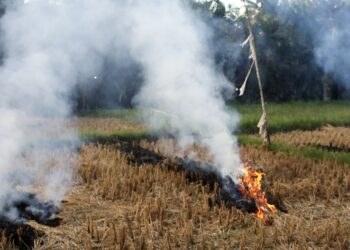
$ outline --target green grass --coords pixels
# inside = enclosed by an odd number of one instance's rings
[[[299,129],[300,130],[311,130],[319,128],[328,124],[335,126],[350,126],[350,102],[342,102],[292,102],[280,104],[272,103],[267,103],[267,109],[269,120],[270,133],[281,132],[285,132]],[[241,119],[239,129],[239,134],[257,133],[258,130],[256,126],[261,116],[261,109],[259,104],[233,104],[232,107],[236,109],[241,115]]]
[[[99,118],[106,117],[113,117],[122,119],[130,121],[137,121],[140,113],[141,112],[135,109],[98,109],[94,110],[80,111],[77,115],[77,116],[84,117],[95,117]]]
[[[285,132],[295,130],[313,130],[329,124],[335,126],[350,126],[350,102],[293,102],[280,104],[272,103],[267,103],[267,109],[269,117],[269,122],[270,132]],[[239,143],[242,145],[261,145],[262,140],[248,135],[250,134],[257,133],[258,130],[256,126],[261,116],[261,109],[259,104],[231,104],[230,107],[236,109],[241,114],[241,118],[239,130]],[[350,164],[350,154],[345,152],[335,152],[326,150],[311,146],[307,147],[298,147],[281,143],[271,142],[270,150],[276,152],[278,151],[286,154],[318,160],[323,160],[325,159],[338,161]],[[117,131],[111,134],[98,134],[93,131],[86,133],[80,135],[82,139],[89,142],[97,142],[104,143],[113,142],[121,140],[134,140],[149,139],[154,137],[148,130],[133,131],[123,130],[125,131]],[[79,116],[102,117],[115,117],[131,121],[137,121],[140,113],[140,111],[129,109],[115,110],[101,109],[87,112],[81,112]]]
[[[291,145],[280,143],[272,142],[269,147],[269,150],[273,152],[280,152],[284,153],[288,155],[292,155],[304,158],[308,158],[316,161],[329,160],[337,161],[343,163],[350,164],[350,154],[346,152],[331,151],[325,150],[315,147],[310,146],[306,147],[299,147]],[[262,146],[262,140],[253,137],[248,135],[239,135],[238,140],[240,145],[255,145]]]
[[[89,133],[80,133],[80,138],[84,141],[90,143],[98,142],[99,143],[112,143],[118,141],[139,141],[139,140],[152,138],[153,136],[149,131],[145,130],[133,131],[135,130],[124,130],[122,131],[115,131],[117,132],[111,134],[103,133],[87,132]]]
[[[281,152],[288,155],[292,155],[304,158],[308,158],[316,161],[329,160],[337,161],[343,163],[350,164],[350,154],[345,152],[336,152],[325,150],[315,147],[310,146],[306,147],[298,147],[281,143],[272,142],[269,148],[270,151],[275,152]],[[94,133],[87,133],[81,134],[82,140],[88,143],[114,143],[120,141],[137,141],[145,139],[150,140],[156,139],[156,136],[145,130],[137,131],[139,132],[124,130],[126,131],[120,131],[112,134]],[[253,145],[262,146],[262,140],[258,138],[248,135],[239,135],[238,140],[239,144],[243,146],[248,145]]]
[[[270,133],[281,132],[285,132],[299,129],[300,130],[313,130],[329,124],[335,126],[350,126],[350,101],[334,102],[291,102],[279,104],[275,103],[267,103],[267,109],[269,120]],[[230,108],[236,109],[241,115],[240,126],[239,124],[238,134],[249,134],[258,133],[257,124],[261,116],[261,109],[259,104],[231,104]],[[139,119],[140,111],[133,109],[96,109],[98,110],[80,112],[78,116],[103,117],[114,117],[130,121],[136,121]]]

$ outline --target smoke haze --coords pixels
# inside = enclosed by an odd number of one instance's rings
[[[347,25],[350,20],[350,11],[348,1],[344,0],[321,0],[317,1],[307,0],[271,0],[267,1],[272,5],[277,6],[278,13],[286,20],[293,20],[299,27],[310,35],[312,40],[308,41],[314,46],[314,54],[316,63],[328,74],[331,74],[335,79],[339,81],[350,89],[350,75],[348,70],[350,66],[349,51],[350,32]]]
[[[184,1],[111,1],[79,0],[61,1],[33,0],[8,2],[5,15],[1,19],[2,38],[1,42],[5,53],[4,62],[0,69],[2,97],[0,101],[0,130],[2,140],[0,142],[0,178],[3,186],[0,196],[0,204],[5,204],[16,186],[39,184],[44,186],[46,198],[59,202],[71,182],[74,164],[70,159],[72,148],[65,148],[67,158],[55,152],[53,144],[58,141],[67,141],[74,145],[77,140],[77,132],[66,125],[64,118],[69,117],[72,109],[71,94],[77,87],[86,90],[93,88],[97,78],[102,75],[106,61],[113,65],[138,64],[146,81],[134,102],[140,108],[161,110],[163,114],[158,113],[148,118],[147,123],[155,130],[164,129],[177,136],[184,148],[195,142],[207,147],[214,158],[218,172],[224,175],[232,174],[240,169],[240,162],[236,140],[230,133],[238,120],[237,115],[226,112],[222,93],[230,93],[232,88],[221,74],[215,71],[213,56],[209,50],[210,30],[191,11]],[[6,211],[8,217],[16,218],[16,211]],[[56,167],[50,167],[49,161]]]
[[[144,67],[145,79],[145,84],[136,99],[136,103],[141,107],[157,109],[169,115],[155,112],[148,120],[150,126],[158,130],[164,128],[176,135],[183,146],[187,147],[194,143],[206,146],[214,157],[215,162],[218,167],[218,171],[224,175],[232,174],[240,165],[236,140],[231,135],[231,130],[238,120],[237,115],[230,114],[225,111],[225,104],[220,92],[225,91],[231,91],[230,86],[223,76],[214,71],[215,67],[212,54],[210,54],[208,33],[211,33],[206,28],[203,23],[199,22],[181,2],[175,1],[170,3],[162,1],[155,1],[154,5],[142,3],[135,8],[132,15],[134,24],[131,34],[132,51]],[[177,18],[169,17],[169,13],[173,13]],[[153,35],[157,34],[156,40]]]

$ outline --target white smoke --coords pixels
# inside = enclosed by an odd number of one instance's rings
[[[8,206],[11,198],[16,199],[15,187],[35,184],[43,189],[45,197],[58,203],[63,197],[72,180],[74,161],[71,155],[74,148],[65,146],[58,151],[54,148],[63,144],[73,145],[77,140],[77,134],[74,129],[67,126],[63,119],[71,114],[71,105],[70,96],[77,83],[93,78],[101,68],[103,57],[116,50],[115,46],[121,31],[116,31],[119,25],[112,27],[108,24],[117,24],[118,10],[117,6],[110,1],[99,2],[93,1],[51,1],[37,0],[24,3],[20,1],[8,2],[5,15],[1,18],[1,40],[5,54],[4,62],[0,69],[0,87],[3,95],[0,101],[0,109],[1,113],[0,130],[2,134],[0,145],[0,178],[2,182],[2,191],[0,195],[0,201],[3,206]],[[16,217],[15,212],[6,208],[6,212]]]
[[[133,53],[144,67],[146,82],[136,100],[139,106],[157,109],[171,115],[165,116],[157,113],[149,116],[149,121],[152,127],[158,129],[165,128],[176,134],[182,146],[187,147],[194,143],[206,146],[214,158],[218,171],[224,175],[232,175],[241,167],[236,139],[231,135],[231,130],[238,121],[238,117],[225,111],[225,104],[221,94],[224,89],[229,90],[230,86],[223,76],[215,71],[213,56],[210,52],[208,32],[203,23],[199,22],[183,4],[179,1],[166,2],[162,1],[153,1],[153,3],[139,3],[132,12],[133,28],[131,34],[131,44]]]
[[[0,179],[3,187],[0,196],[0,202],[6,199],[15,186],[33,184],[38,182],[45,186],[45,193],[48,199],[54,199],[58,202],[63,196],[71,181],[71,176],[74,163],[69,161],[70,155],[63,157],[50,148],[61,140],[73,142],[77,139],[74,129],[67,127],[63,119],[71,114],[71,95],[77,85],[84,88],[89,88],[89,82],[102,72],[104,60],[108,58],[120,63],[125,62],[126,54],[139,62],[144,73],[145,83],[135,102],[141,107],[157,109],[173,115],[171,119],[164,119],[158,116],[151,116],[148,122],[158,129],[165,127],[178,136],[184,148],[195,142],[207,147],[213,156],[219,172],[224,175],[233,175],[240,167],[237,143],[231,132],[238,119],[237,115],[226,113],[222,93],[231,89],[224,77],[214,70],[213,56],[208,45],[210,31],[191,11],[183,1],[173,1],[155,0],[150,1],[76,0],[56,1],[42,0],[28,1],[8,1],[6,12],[1,21],[1,40],[5,55],[3,64],[0,68],[0,87],[2,94],[0,101],[0,131],[1,135],[0,148]],[[54,162],[55,169],[47,162]]]

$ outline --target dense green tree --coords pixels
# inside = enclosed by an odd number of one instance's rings
[[[305,0],[295,1],[267,0],[262,2],[262,6],[254,19],[255,21],[253,28],[256,35],[256,43],[265,92],[268,100],[273,101],[304,100],[323,99],[325,88],[330,94],[327,98],[338,99],[343,98],[344,87],[341,83],[341,79],[337,78],[332,72],[326,72],[316,56],[316,51],[324,32],[340,25],[339,12],[350,13],[350,0],[336,0],[332,1],[324,0],[317,1]],[[216,39],[227,44],[231,42],[232,48],[239,50],[240,56],[226,60],[219,61],[223,66],[224,72],[229,80],[233,82],[239,87],[243,82],[250,65],[247,59],[249,51],[240,49],[236,42],[242,42],[249,35],[238,10],[234,8],[229,11],[234,17],[228,20],[221,10],[221,15],[214,14],[207,21],[215,31]],[[260,99],[255,77],[253,76],[248,81],[246,95],[237,99],[243,101],[256,101]],[[209,1],[202,4],[208,11],[212,11],[211,5],[220,1]],[[226,58],[225,53],[229,53],[228,49],[216,51],[220,58]],[[231,32],[227,32],[227,26],[231,26]],[[338,67],[346,67],[343,64]],[[232,60],[236,60],[233,64]]]

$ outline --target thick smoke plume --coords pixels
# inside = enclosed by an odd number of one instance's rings
[[[228,83],[220,73],[216,72],[209,44],[210,31],[191,11],[188,5],[182,1],[154,0],[150,1],[74,0],[65,1],[29,0],[26,1],[9,1],[6,6],[6,12],[1,21],[1,41],[5,56],[0,71],[2,97],[0,101],[0,114],[2,118],[0,122],[1,139],[0,144],[0,177],[2,185],[0,196],[0,204],[9,204],[10,199],[17,199],[15,189],[25,185],[39,184],[44,187],[46,198],[59,202],[71,182],[74,162],[70,161],[72,148],[65,146],[64,154],[56,152],[55,147],[62,142],[77,142],[76,131],[68,126],[65,119],[71,115],[72,105],[71,97],[74,90],[93,88],[94,80],[103,74],[106,62],[117,65],[139,63],[145,81],[141,90],[134,102],[142,109],[158,110],[146,119],[153,129],[165,129],[178,137],[184,148],[194,143],[206,146],[213,156],[218,172],[223,175],[234,174],[241,166],[235,139],[231,134],[231,130],[238,120],[237,116],[226,112],[222,94],[231,91]],[[7,207],[0,208],[8,217],[16,218],[16,211]]]
[[[215,71],[214,61],[208,45],[208,31],[203,23],[199,22],[180,1],[163,2],[155,0],[153,4],[140,3],[132,12],[133,24],[131,35],[132,51],[134,55],[144,67],[145,79],[145,84],[136,100],[137,104],[142,107],[156,109],[148,120],[152,127],[158,129],[165,129],[175,134],[185,148],[194,143],[206,146],[213,157],[219,172],[225,175],[232,174],[241,166],[235,139],[231,134],[231,130],[238,120],[237,116],[225,111],[225,105],[222,95],[222,91],[230,91],[230,86],[223,76]],[[172,12],[176,19],[168,15]]]

